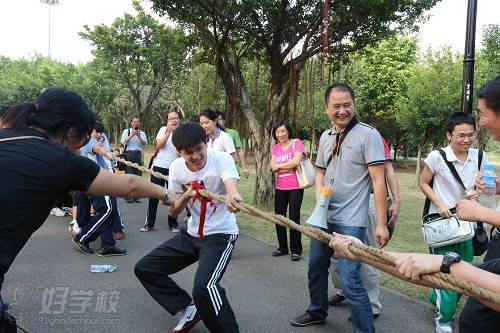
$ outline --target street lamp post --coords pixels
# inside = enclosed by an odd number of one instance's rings
[[[48,57],[50,60],[51,54],[51,6],[60,4],[59,3],[59,0],[39,0],[43,3],[48,5],[48,10],[49,8],[48,15]]]
[[[477,4],[477,0],[468,0],[466,34],[464,57],[464,70],[463,75],[462,98],[462,111],[468,113],[472,113],[473,88],[475,53],[475,36],[476,24]]]

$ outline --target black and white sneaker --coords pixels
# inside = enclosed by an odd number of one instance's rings
[[[82,253],[87,254],[93,254],[94,252],[90,247],[88,244],[82,243],[74,237],[72,239],[73,242]]]
[[[97,255],[101,257],[116,256],[122,256],[127,254],[127,251],[126,251],[115,246],[109,249],[107,249],[101,248],[101,249],[97,251]]]
[[[138,230],[141,232],[148,232],[152,230],[153,228],[146,225],[147,226],[145,226]]]
[[[171,332],[172,333],[182,333],[187,332],[197,324],[201,319],[201,318],[197,310],[195,305],[190,305],[185,308],[177,325]]]

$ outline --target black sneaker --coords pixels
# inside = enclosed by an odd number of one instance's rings
[[[337,294],[336,294],[328,299],[328,304],[331,306],[336,306],[340,304],[345,301],[345,296]]]
[[[85,254],[93,254],[94,252],[90,247],[88,244],[82,243],[79,241],[74,237],[75,238],[72,238],[73,243],[75,244],[80,251],[81,252]]]
[[[308,311],[305,312],[305,313],[294,318],[289,323],[293,326],[301,327],[316,324],[322,324],[326,322],[326,320],[317,316],[313,314]]]
[[[115,246],[109,249],[105,249],[101,248],[101,249],[97,251],[97,255],[101,257],[114,256],[119,256],[126,255],[127,253],[127,251],[119,248]]]
[[[279,249],[275,251],[272,254],[273,257],[277,257],[287,255],[288,253],[288,251],[286,251],[286,252]]]

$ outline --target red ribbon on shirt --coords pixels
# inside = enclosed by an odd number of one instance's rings
[[[192,201],[191,207],[193,206],[196,200],[199,200],[201,204],[200,211],[200,216],[198,232],[199,238],[201,240],[203,240],[203,232],[206,215],[207,209],[207,203],[213,208],[212,214],[207,218],[209,219],[215,212],[217,207],[215,202],[210,198],[201,195],[197,190],[206,190],[202,181],[199,183],[194,181],[191,185],[192,189],[196,190],[196,194],[193,196]]]

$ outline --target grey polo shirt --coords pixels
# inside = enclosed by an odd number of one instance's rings
[[[348,133],[340,147],[335,173],[333,174],[332,162],[326,165],[332,153],[337,134],[335,128],[323,132],[320,139],[316,163],[316,167],[325,170],[325,176],[324,185],[329,186],[332,179],[334,180],[333,187],[334,193],[331,198],[327,215],[328,223],[343,225],[347,226],[366,227],[368,216],[368,209],[371,181],[367,166],[386,163],[381,136],[378,131],[371,126],[358,122]]]

